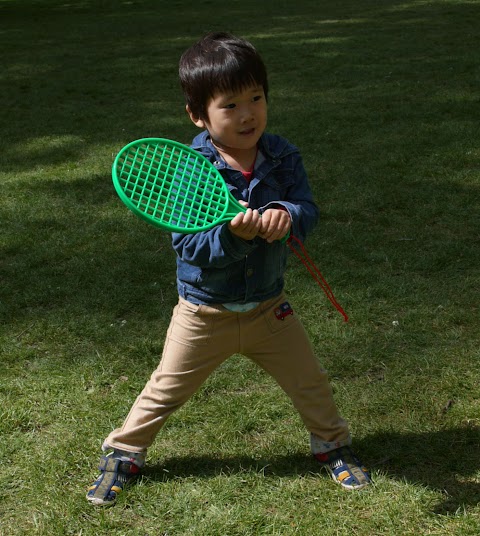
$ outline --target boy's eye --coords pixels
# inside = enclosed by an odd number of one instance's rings
[[[225,104],[224,108],[229,109],[234,109],[236,105],[233,103],[231,103],[226,105]]]
[[[253,97],[253,101],[256,102],[262,99],[262,96],[260,95],[255,96]]]

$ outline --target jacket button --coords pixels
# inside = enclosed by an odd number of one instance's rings
[[[247,269],[246,273],[247,277],[251,277],[254,273],[254,269],[250,267],[250,268]]]

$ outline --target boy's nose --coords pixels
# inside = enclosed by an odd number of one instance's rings
[[[253,112],[251,111],[249,107],[245,107],[244,111],[243,109],[242,112],[241,121],[244,123],[248,122],[252,120],[254,116]]]

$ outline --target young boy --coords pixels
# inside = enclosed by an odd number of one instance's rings
[[[248,42],[225,33],[214,33],[208,35],[186,51],[181,58],[179,72],[188,114],[195,125],[204,131],[193,140],[192,147],[208,158],[220,171],[233,195],[247,207],[246,213],[240,213],[228,223],[197,234],[173,234],[172,243],[177,256],[177,281],[179,296],[166,337],[162,359],[133,406],[122,427],[115,430],[106,438],[102,449],[110,453],[100,459],[100,475],[87,493],[87,499],[95,505],[111,505],[127,482],[136,476],[144,465],[146,452],[168,417],[191,397],[214,370],[232,354],[241,353],[253,360],[274,378],[293,402],[309,432],[312,453],[340,485],[348,489],[361,489],[370,482],[369,475],[349,448],[351,441],[347,424],[338,414],[326,374],[319,364],[298,317],[294,315],[283,291],[287,247],[282,239],[290,232],[302,241],[317,222],[318,214],[298,149],[282,138],[266,133],[268,84],[265,66],[254,47]]]

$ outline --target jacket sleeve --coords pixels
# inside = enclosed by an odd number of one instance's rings
[[[287,190],[283,199],[269,203],[261,208],[261,213],[274,205],[281,205],[288,211],[292,220],[291,234],[303,242],[318,222],[319,216],[319,210],[313,198],[313,195],[309,185],[307,174],[302,161],[300,154],[296,153],[293,166],[293,172],[295,179],[293,183]]]

